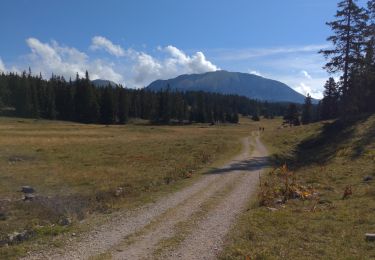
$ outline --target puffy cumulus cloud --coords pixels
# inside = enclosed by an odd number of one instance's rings
[[[134,80],[134,84],[138,86],[144,86],[156,79],[166,79],[183,74],[188,74],[201,73],[219,70],[219,68],[207,59],[202,52],[197,52],[190,56],[185,53],[182,50],[170,45],[164,48],[159,46],[157,50],[166,54],[164,58],[159,59],[151,56],[143,52],[137,53],[133,53],[133,58],[135,61],[135,65],[133,66]]]
[[[172,65],[178,66],[186,73],[201,73],[211,71],[215,71],[219,69],[218,67],[206,59],[205,55],[201,52],[197,52],[191,56],[186,55],[184,52],[173,46],[169,45],[169,46],[165,47],[164,51],[166,51],[171,57],[166,60],[166,64],[169,65],[174,64]]]
[[[137,54],[135,58],[136,62],[132,69],[134,75],[133,82],[136,86],[140,87],[143,85],[141,84],[146,84],[155,79],[156,79],[160,78],[163,73],[163,65],[161,64],[151,56],[145,53],[142,52]]]
[[[67,79],[74,78],[77,73],[83,78],[87,69],[92,80],[98,78],[110,80],[131,87],[141,87],[146,86],[153,81],[159,79],[168,79],[183,74],[201,73],[218,70],[219,68],[206,58],[202,52],[196,52],[190,55],[173,46],[159,47],[151,55],[143,51],[138,51],[130,48],[126,49],[114,44],[109,40],[101,36],[97,36],[92,39],[92,44],[88,47],[93,50],[100,49],[106,50],[107,53],[101,53],[100,58],[94,58],[89,56],[89,54],[72,47],[63,45],[55,41],[43,42],[36,38],[28,38],[26,42],[31,51],[27,56],[25,64],[19,64],[20,68],[26,69],[30,66],[35,73],[41,72],[44,77],[47,78],[54,74],[63,76]],[[6,69],[1,61],[0,68]],[[114,60],[113,55],[119,58]]]
[[[74,48],[59,45],[55,40],[50,43],[44,43],[35,38],[30,38],[26,40],[27,44],[31,50],[31,54],[29,56],[30,64],[34,71],[41,72],[44,77],[49,77],[52,73],[66,77],[66,78],[73,77],[78,73],[81,77],[85,75],[85,70],[89,71],[92,79],[102,78],[115,81],[116,82],[123,83],[123,78],[121,74],[117,73],[114,69],[114,65],[103,61],[99,59],[93,61],[84,53]]]
[[[96,36],[92,38],[92,43],[90,47],[90,49],[95,50],[101,49],[106,51],[112,55],[119,57],[125,56],[125,52],[123,48],[119,45],[116,45],[106,38],[102,36]]]
[[[319,80],[306,82],[300,81],[302,82],[292,84],[293,89],[302,94],[306,96],[308,94],[310,94],[313,98],[320,99],[324,96],[322,96],[322,91],[323,87],[318,87],[320,88],[312,87],[317,84],[318,84],[322,86],[324,79],[317,79]]]

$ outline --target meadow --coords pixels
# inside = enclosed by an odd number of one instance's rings
[[[59,236],[89,229],[91,224],[97,224],[111,214],[122,209],[130,209],[154,201],[159,197],[191,183],[206,170],[222,163],[241,151],[241,138],[249,135],[252,130],[257,129],[257,124],[245,119],[238,125],[215,125],[202,124],[183,126],[157,126],[149,125],[144,122],[134,122],[125,126],[88,125],[66,122],[13,118],[0,118],[0,212],[2,216],[0,223],[0,255],[5,258],[9,258],[24,254],[29,250],[52,244],[59,246],[63,241]],[[26,231],[30,234],[30,239],[21,243],[5,244],[9,234]],[[35,188],[35,198],[31,201],[24,201],[20,188],[25,185]]]
[[[305,187],[314,192],[312,199],[304,198],[288,199],[285,203],[280,201],[280,190],[284,189],[285,178],[277,176],[272,170],[265,173],[262,178],[263,185],[267,182],[275,195],[273,203],[266,205],[260,205],[260,196],[249,203],[248,210],[240,218],[230,235],[225,249],[222,253],[220,259],[244,259],[247,255],[251,259],[367,259],[375,258],[375,242],[366,241],[365,233],[375,233],[375,116],[363,116],[344,120],[317,123],[304,126],[281,128],[277,127],[264,133],[263,140],[269,147],[274,168],[280,167],[286,163],[289,169],[289,174],[299,186]],[[264,187],[259,190],[259,196]]]

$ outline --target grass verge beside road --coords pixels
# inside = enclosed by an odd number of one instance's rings
[[[249,210],[240,217],[238,223],[233,229],[228,239],[227,246],[219,258],[224,259],[243,259],[248,256],[252,259],[367,259],[375,258],[375,242],[369,242],[365,240],[365,233],[375,233],[375,116],[365,116],[358,118],[329,122],[318,123],[300,127],[284,128],[273,127],[264,133],[263,140],[268,146],[272,155],[271,159],[276,167],[281,166],[286,161],[294,176],[299,184],[315,190],[317,195],[314,199],[290,199],[283,203],[277,202],[276,196],[274,205],[260,206],[257,198],[249,204]],[[262,181],[271,183],[271,178],[276,178],[265,172]],[[278,190],[274,194],[280,194]],[[279,178],[280,183],[284,180]]]

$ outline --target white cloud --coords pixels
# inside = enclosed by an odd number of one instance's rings
[[[327,79],[326,77],[317,77],[313,79],[309,80],[307,79],[302,75],[291,75],[289,76],[285,76],[273,77],[276,79],[287,84],[288,85],[298,92],[304,95],[310,94],[313,98],[320,99],[323,97],[323,88],[324,84]]]
[[[213,51],[217,60],[230,61],[235,61],[246,60],[254,58],[271,56],[276,55],[296,53],[305,53],[318,52],[319,50],[327,48],[330,45],[324,44],[318,45],[295,46],[289,47],[282,47],[260,48],[256,48],[234,49],[218,49]]]
[[[305,78],[311,80],[312,79],[311,75],[305,70],[302,70],[301,73]]]
[[[153,81],[159,79],[168,79],[182,74],[201,73],[220,69],[207,59],[202,52],[197,52],[189,56],[181,50],[173,46],[161,47],[157,49],[156,56],[130,49],[124,50],[121,47],[114,45],[108,40],[103,37],[98,36],[93,38],[93,43],[90,48],[101,48],[112,54],[122,58],[113,60],[107,55],[102,59],[95,59],[91,57],[86,53],[75,48],[62,45],[55,41],[47,42],[42,42],[38,39],[34,38],[28,38],[26,42],[32,52],[26,56],[26,64],[19,67],[31,67],[33,72],[37,73],[41,72],[44,78],[49,78],[52,74],[64,76],[67,79],[74,78],[77,73],[83,78],[86,70],[89,72],[91,80],[99,78],[106,79],[131,87],[142,87],[147,85]]]
[[[7,73],[11,72],[20,74],[22,72],[14,66],[10,67],[5,66],[4,62],[3,61],[0,56],[0,73]]]
[[[307,85],[303,82],[302,81],[299,85],[294,88],[296,91],[306,96],[308,95],[306,94],[310,94],[314,92],[313,91],[311,87]]]
[[[5,66],[0,56],[0,74],[2,72],[6,72],[7,71]]]
[[[201,73],[211,71],[215,71],[219,69],[218,67],[206,59],[205,55],[201,52],[197,52],[191,56],[186,55],[184,52],[173,46],[169,45],[163,49],[171,56],[164,62],[170,66],[178,66],[186,72],[184,73]]]
[[[135,53],[132,55],[135,62],[132,70],[134,74],[134,80],[133,84],[139,87],[144,86],[156,79],[166,79],[183,74],[188,74],[201,73],[219,70],[219,68],[207,59],[202,52],[197,52],[190,56],[186,54],[181,50],[173,46],[170,45],[164,48],[159,46],[157,50],[166,54],[166,56],[162,59],[158,59],[150,55],[143,52]]]
[[[141,86],[140,84],[144,83],[144,84],[155,79],[159,78],[161,75],[162,69],[162,65],[151,56],[145,53],[139,53],[136,58],[137,60],[135,65],[134,65],[132,70],[134,74],[134,82],[137,86]]]
[[[259,71],[253,70],[249,70],[249,73],[257,76],[262,76],[262,75]]]
[[[119,57],[125,56],[125,52],[120,45],[116,45],[106,38],[102,36],[96,36],[92,38],[92,43],[90,47],[90,49],[95,50],[102,49],[106,51],[112,55]]]
[[[112,64],[110,64],[99,59],[95,60],[91,60],[86,54],[74,48],[59,45],[55,40],[50,43],[44,43],[35,38],[28,38],[26,41],[31,51],[29,58],[30,65],[34,71],[42,73],[44,77],[48,77],[52,74],[61,75],[66,78],[73,77],[78,73],[82,78],[85,74],[85,70],[89,71],[91,79],[101,78],[115,81],[116,82],[123,83],[123,76],[115,71]]]

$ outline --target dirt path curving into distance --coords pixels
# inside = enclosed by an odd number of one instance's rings
[[[61,249],[31,254],[24,259],[87,259],[101,255],[100,259],[153,259],[157,258],[164,259],[215,259],[223,244],[225,237],[236,218],[246,207],[247,203],[256,190],[260,173],[267,165],[267,150],[261,142],[257,132],[253,132],[253,137],[243,139],[244,148],[241,154],[224,166],[213,170],[205,175],[192,185],[157,201],[130,212],[123,213],[101,226],[83,236],[79,242],[72,243]],[[250,145],[252,149],[250,154]]]

